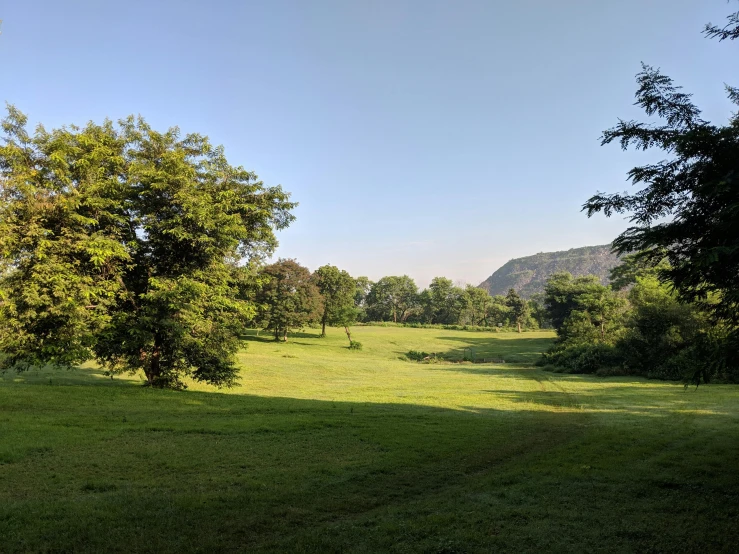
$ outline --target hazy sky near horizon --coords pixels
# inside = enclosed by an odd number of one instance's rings
[[[562,0],[473,1],[333,0],[194,1],[168,0],[113,2],[86,0],[26,0],[0,4],[0,97],[48,127],[141,114],[158,130],[178,124],[184,132],[201,132],[225,147],[230,162],[257,172],[266,184],[281,184],[299,204],[296,223],[281,234],[277,256],[295,258],[312,269],[329,262],[357,276],[410,275],[423,287],[438,274],[477,285],[510,258],[609,242],[628,225],[623,218],[586,217],[579,208],[595,191],[623,192],[628,168],[655,157],[647,153],[624,153],[615,145],[600,147],[600,133],[621,119],[643,118],[632,102],[641,61],[659,67],[694,95],[706,118],[723,124],[733,109],[724,95],[723,82],[739,85],[735,67],[738,44],[708,40],[700,34],[705,22],[721,24],[736,5],[722,0]]]

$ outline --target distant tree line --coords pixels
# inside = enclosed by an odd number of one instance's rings
[[[258,314],[252,323],[274,333],[275,339],[286,340],[288,331],[308,325],[321,325],[321,336],[326,334],[327,325],[344,327],[351,343],[349,327],[356,322],[385,322],[515,328],[519,331],[550,326],[543,308],[543,294],[528,300],[522,299],[512,288],[506,296],[491,296],[486,290],[469,285],[464,287],[456,286],[449,278],[435,277],[427,289],[421,290],[409,276],[386,276],[374,282],[363,276],[353,278],[345,271],[331,265],[322,266],[313,273],[293,260],[280,260],[262,268],[254,282],[256,287],[254,295],[260,306]]]
[[[536,318],[542,314],[538,303],[541,299],[523,300],[512,288],[506,296],[491,296],[486,290],[470,285],[462,287],[453,284],[449,278],[435,277],[427,289],[419,290],[413,279],[407,276],[387,276],[373,283],[365,277],[357,279],[358,287],[356,302],[360,322],[386,322],[495,327],[515,327],[519,329],[535,329],[546,325],[546,321]]]

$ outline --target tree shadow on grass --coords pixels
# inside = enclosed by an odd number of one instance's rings
[[[1,455],[0,551],[173,551],[204,550],[429,551],[452,543],[458,551],[507,550],[608,550],[731,550],[739,535],[733,516],[739,509],[739,483],[734,470],[739,439],[735,427],[725,425],[736,413],[708,412],[690,416],[724,432],[697,434],[684,420],[682,402],[666,408],[662,387],[617,385],[601,390],[602,406],[582,406],[578,395],[556,390],[491,389],[483,391],[522,406],[517,411],[465,405],[459,410],[391,403],[338,402],[202,392],[155,391],[101,379],[99,370],[75,370],[94,388],[76,387],[54,395],[54,387],[24,387],[22,383],[0,382],[3,434],[12,449]],[[457,364],[452,366],[427,366],[430,371],[464,371],[517,379],[548,378],[537,370]],[[691,520],[690,534],[673,522]],[[674,416],[681,416],[680,423],[668,425]]]
[[[110,376],[103,368],[91,365],[86,365],[81,367],[59,367],[33,366],[29,369],[19,372],[12,370],[0,372],[0,383],[16,383],[61,386],[117,386],[115,387],[143,384],[145,380],[142,374],[127,374]]]
[[[652,388],[630,387],[627,394],[621,395],[611,389],[602,391],[603,396],[596,400],[593,395],[559,390],[546,390],[530,391],[495,389],[482,391],[504,401],[536,406],[540,409],[563,409],[580,410],[584,413],[611,413],[628,416],[644,416],[666,418],[681,416],[695,406],[694,399],[686,395],[683,399],[671,397],[668,402]],[[729,412],[722,410],[710,410],[703,410],[703,414],[709,416],[730,416]],[[475,410],[473,406],[465,406],[470,410]]]
[[[252,332],[242,335],[241,339],[248,342],[259,342],[281,344],[286,344],[282,339],[276,340],[275,341],[274,334],[267,331],[261,331],[257,334],[257,330],[253,330]],[[314,339],[320,338],[320,331],[311,332],[299,331],[288,333],[288,343],[295,342],[293,339],[307,338]],[[303,343],[298,344],[307,345],[312,345],[318,343]]]
[[[432,364],[418,363],[424,369],[432,372],[437,371],[463,373],[473,375],[483,375],[521,380],[533,380],[532,373],[540,371],[527,365],[501,364],[475,364],[470,362],[456,363],[445,363],[441,362]]]
[[[445,359],[456,360],[469,359],[475,361],[481,361],[485,359],[501,359],[508,363],[533,363],[553,344],[553,338],[532,338],[521,336],[514,338],[480,337],[472,335],[468,337],[450,336],[442,336],[437,338],[440,340],[460,342],[464,345],[442,353]]]
[[[4,436],[14,449],[0,467],[0,551],[234,551],[238,550],[328,552],[353,551],[447,551],[450,543],[456,551],[702,551],[731,551],[739,537],[734,515],[739,509],[739,478],[735,471],[736,429],[724,426],[724,434],[696,433],[683,423],[668,425],[671,418],[622,401],[623,417],[605,426],[586,411],[572,409],[572,396],[560,391],[488,390],[506,399],[552,409],[542,410],[524,406],[515,411],[473,406],[458,410],[388,403],[340,402],[202,392],[179,393],[131,387],[75,387],[57,395],[49,388],[9,383],[0,386]],[[694,416],[719,427],[727,419],[715,413]],[[688,530],[674,521],[691,521]],[[649,425],[633,425],[649,416]]]
[[[433,356],[437,356],[442,360],[438,363],[430,363],[426,364],[429,370],[452,371],[477,375],[497,375],[515,378],[529,378],[522,375],[522,370],[533,369],[533,365],[552,344],[552,339],[519,337],[514,338],[482,337],[472,335],[468,337],[448,336],[437,337],[438,340],[461,342],[462,346],[448,350],[429,353]],[[405,358],[407,352],[396,351],[400,358]]]

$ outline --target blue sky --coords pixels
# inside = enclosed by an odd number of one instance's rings
[[[312,269],[328,262],[372,279],[391,274],[409,274],[423,287],[437,274],[476,285],[511,257],[609,242],[628,224],[622,219],[587,218],[579,208],[594,191],[626,191],[625,173],[631,166],[655,158],[651,153],[622,153],[617,146],[600,147],[598,137],[619,118],[641,118],[632,101],[641,61],[660,67],[695,96],[706,117],[723,123],[732,111],[721,86],[735,78],[737,44],[708,41],[699,33],[706,22],[721,23],[735,5],[721,0],[531,0],[485,1],[319,0],[207,1],[157,0],[120,2],[25,0],[0,4],[0,100],[10,102],[47,127],[141,114],[157,129],[172,126],[209,135],[214,143],[224,144],[230,161],[257,172],[267,184],[281,184],[300,203],[293,226],[281,234],[278,256],[295,258]]]

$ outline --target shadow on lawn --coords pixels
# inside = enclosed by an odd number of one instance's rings
[[[487,358],[503,359],[507,363],[533,363],[553,344],[553,338],[530,338],[523,336],[516,336],[516,338],[481,337],[475,336],[464,337],[456,336],[439,336],[438,340],[461,342],[463,345],[443,353],[444,358],[452,360],[461,360],[466,358],[475,361],[481,361]]]
[[[699,433],[682,423],[667,427],[667,417],[641,427],[632,423],[654,414],[621,400],[629,418],[604,425],[584,411],[501,410],[469,406],[469,411],[387,403],[339,402],[202,392],[176,392],[117,386],[103,380],[109,389],[76,387],[54,394],[54,390],[0,382],[0,404],[4,409],[3,431],[9,451],[0,482],[0,551],[124,551],[161,552],[258,550],[319,552],[372,551],[444,552],[505,551],[733,551],[739,536],[735,520],[739,504],[739,479],[734,469],[737,435],[728,426],[723,434]],[[561,391],[499,390],[485,391],[514,401],[568,408],[573,396]],[[716,414],[698,414],[716,423]],[[674,522],[689,521],[688,529]]]
[[[502,359],[504,363],[523,364],[532,364],[538,360],[543,352],[547,350],[553,343],[553,338],[526,338],[522,337],[510,338],[501,338],[493,336],[481,337],[472,335],[468,337],[450,336],[440,336],[435,338],[439,340],[459,342],[464,344],[458,347],[444,351],[428,352],[448,361],[455,362],[466,360],[474,364],[485,363],[499,364]],[[469,373],[485,373],[485,369],[470,369]],[[398,355],[405,356],[407,352],[395,351]],[[463,368],[458,371],[465,371]]]
[[[20,383],[37,385],[114,387],[143,385],[145,381],[143,374],[139,375],[124,374],[111,377],[102,368],[90,366],[86,367],[38,367],[34,366],[29,369],[21,372],[10,370],[0,372],[0,384]]]
[[[584,413],[615,413],[629,416],[672,417],[690,410],[694,405],[694,398],[690,397],[691,392],[685,392],[685,398],[671,397],[668,401],[652,388],[642,387],[628,387],[628,395],[612,394],[612,390],[606,389],[601,392],[601,397],[596,401],[592,395],[580,394],[557,390],[549,390],[529,391],[494,389],[482,391],[504,400],[540,408],[567,409],[580,410]],[[700,415],[713,416],[730,416],[728,412],[713,410],[703,410]],[[466,406],[468,410],[475,411],[475,406]]]
[[[248,341],[279,344],[284,343],[280,337],[280,340],[275,340],[274,334],[269,331],[264,331],[250,330],[250,332],[241,336],[241,340]],[[312,332],[298,331],[288,333],[288,343],[295,341],[293,339],[320,339],[320,330],[316,330]],[[313,345],[319,343],[310,343],[300,342],[296,344],[307,345]]]

